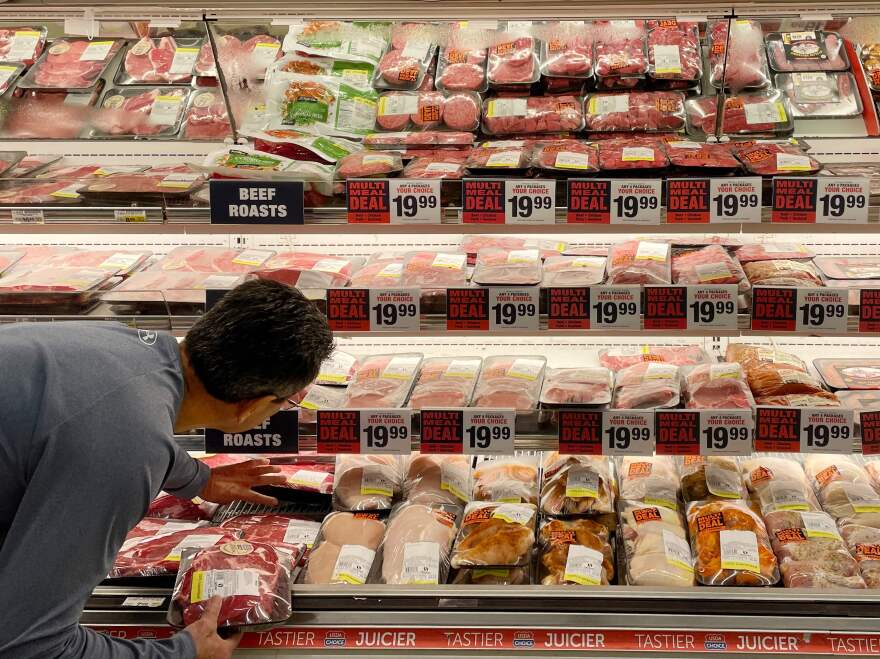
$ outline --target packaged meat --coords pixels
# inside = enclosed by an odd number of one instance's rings
[[[7,64],[0,64],[0,94],[4,94],[9,89],[13,87],[24,72],[26,68],[24,64],[18,63],[11,63]]]
[[[540,76],[538,53],[538,44],[535,39],[530,36],[517,36],[501,32],[498,37],[500,42],[492,44],[488,51],[488,59],[487,78],[490,85],[495,86],[518,85],[529,85],[539,80]]]
[[[360,359],[355,368],[355,372],[347,391],[344,408],[398,408],[404,406],[415,381],[422,359],[422,353],[402,353],[396,354],[374,355]]]
[[[566,368],[548,369],[543,385],[540,400],[541,406],[600,405],[607,405],[611,400],[612,382],[613,378],[609,369],[600,367],[586,367],[584,368]]]
[[[841,482],[870,485],[871,481],[869,476],[865,469],[860,465],[855,456],[823,454],[808,454],[804,460],[804,470],[807,477],[819,497],[820,502],[824,504],[823,498],[825,489],[832,483]]]
[[[60,93],[51,91],[23,90],[21,96],[15,95],[9,99],[7,116],[2,128],[3,136],[7,138],[30,139],[73,139],[81,136],[91,116],[101,85],[96,85],[90,93]]]
[[[669,160],[660,144],[651,140],[610,139],[599,141],[599,158],[600,170],[618,171],[625,170],[646,170],[663,169],[669,165]]]
[[[621,525],[619,529],[626,558],[626,583],[638,586],[681,586],[694,586],[694,563],[685,528],[680,516],[675,510],[660,506],[652,506],[636,501],[622,501],[619,511]]]
[[[82,202],[82,198],[78,191],[85,185],[84,181],[66,179],[47,181],[17,180],[4,182],[0,191],[0,205],[62,205],[77,204]]]
[[[687,503],[697,501],[719,501],[741,499],[745,498],[746,492],[741,481],[738,463],[736,458],[717,456],[685,456],[679,459],[679,474],[683,499]]]
[[[170,36],[155,38],[146,36],[129,45],[126,51],[123,63],[117,74],[117,83],[122,84],[149,83],[190,83],[193,76],[195,63],[203,42],[203,38],[177,38]]]
[[[359,61],[313,55],[308,55],[297,52],[291,52],[272,63],[268,75],[271,77],[275,71],[294,73],[315,76],[335,76],[341,78],[342,82],[361,88],[369,88],[375,73],[376,65],[371,61]]]
[[[386,524],[374,513],[362,513],[334,512],[325,517],[301,578],[303,583],[313,585],[323,585],[340,584],[361,585],[367,582],[378,549],[386,530]]]
[[[279,551],[267,544],[239,540],[189,552],[184,556],[174,589],[168,615],[168,623],[180,629],[203,618],[208,600],[219,594],[222,598],[217,624],[219,628],[236,628],[285,622],[292,614],[291,595],[291,558],[288,553]]]
[[[196,89],[190,97],[190,102],[183,121],[183,138],[193,140],[221,140],[232,135],[226,103],[220,94],[215,91],[204,89]]]
[[[449,43],[440,49],[435,82],[438,90],[445,91],[463,91],[484,92],[488,89],[487,68],[488,52],[486,48],[474,47],[468,44],[466,39],[458,37],[454,31]]]
[[[378,151],[374,152],[365,151],[344,156],[337,163],[335,177],[342,180],[350,178],[383,177],[403,170],[403,163],[399,153]]]
[[[197,527],[189,529],[155,534],[157,535],[129,539],[121,548],[108,575],[112,579],[131,577],[156,577],[176,574],[181,563],[181,558],[184,548],[204,548],[233,541],[240,537],[240,531],[216,527]]]
[[[445,155],[414,158],[406,165],[401,176],[406,179],[429,179],[460,180],[468,174],[465,165],[467,154],[450,154]]]
[[[293,463],[274,463],[273,466],[277,468],[281,476],[285,477],[286,482],[276,486],[286,489],[328,495],[333,493],[335,462],[312,462],[298,461]]]
[[[770,455],[760,455],[744,459],[740,465],[743,479],[750,493],[757,497],[761,512],[764,516],[781,511],[820,511],[821,509],[800,463],[793,458]]]
[[[254,274],[263,279],[270,279],[303,289],[312,288],[322,289],[347,286],[355,266],[351,259],[333,257],[316,253],[292,251],[283,251],[277,253],[264,262]]]
[[[400,281],[402,287],[413,287],[422,289],[421,302],[422,313],[445,313],[446,289],[467,286],[467,254],[451,252],[418,251],[406,254]]]
[[[695,168],[715,170],[719,173],[726,172],[733,172],[740,169],[740,163],[734,156],[729,144],[717,144],[684,140],[678,137],[666,139],[664,146],[670,162],[673,166],[686,170],[691,171]]]
[[[584,129],[583,101],[578,96],[556,96],[502,97],[484,100],[482,110],[482,130],[489,135],[536,134],[574,132]]]
[[[21,251],[11,251],[0,250],[0,276],[1,276],[8,271],[17,263],[21,260],[25,253]]]
[[[836,32],[814,31],[796,32],[776,32],[768,34],[765,39],[770,66],[774,71],[781,72],[846,71],[850,68],[848,58],[843,45],[843,39]]]
[[[692,98],[685,102],[685,106],[689,133],[697,137],[714,136],[718,130],[723,135],[742,135],[775,137],[789,135],[793,130],[793,122],[791,109],[787,98],[778,91],[733,95],[725,98],[720,125],[717,118],[717,96],[707,96]]]
[[[786,144],[758,143],[753,145],[734,149],[734,154],[740,161],[748,173],[762,176],[816,174],[822,167],[819,162],[807,154],[798,146]]]
[[[591,26],[585,26],[582,21],[549,22],[542,26],[540,69],[542,76],[561,78],[588,79],[593,77],[593,38]]]
[[[450,562],[450,554],[457,530],[455,508],[451,512],[438,505],[428,505],[410,502],[405,502],[395,507],[391,514],[380,550],[381,560],[381,583],[396,585],[434,585],[446,583]]]
[[[834,393],[822,391],[811,394],[793,394],[756,397],[756,405],[763,406],[800,407],[808,408],[815,407],[839,407],[842,405]]]
[[[374,65],[379,61],[387,45],[388,40],[386,36],[375,29],[375,24],[369,23],[361,24],[336,21],[311,21],[303,24],[298,33],[292,30],[283,44],[284,51],[300,53],[304,55],[340,60],[370,63]],[[395,31],[401,36],[406,37],[408,33],[420,28],[415,25],[398,27]],[[402,39],[398,39],[398,47],[403,48]]]
[[[430,42],[430,36],[424,34],[420,31],[416,31],[401,40],[395,40],[379,61],[373,81],[373,85],[378,89],[392,89],[417,90],[423,83],[431,63],[437,51],[437,45]]]
[[[830,481],[820,492],[820,500],[823,509],[837,521],[839,525],[854,524],[876,528],[880,528],[880,495],[869,482],[849,482],[842,480]]]
[[[478,501],[490,501],[506,503],[520,503],[537,504],[539,491],[539,460],[537,456],[528,455],[496,458],[486,458],[478,463],[473,473],[473,500]]]
[[[18,86],[27,89],[39,88],[52,89],[83,90],[92,88],[112,61],[124,42],[116,39],[94,39],[66,37],[54,40],[51,45],[23,78],[19,81]]]
[[[780,511],[771,513],[764,517],[785,586],[795,588],[838,588],[864,589],[866,585],[860,574],[858,563],[850,554],[833,519],[823,512]]]
[[[595,145],[571,139],[567,139],[539,144],[532,154],[532,166],[540,170],[549,172],[564,173],[565,175],[590,173],[598,171],[598,149]]]
[[[619,460],[617,469],[621,499],[649,506],[658,506],[672,510],[678,510],[679,488],[678,471],[672,456],[659,455],[651,456],[625,457]]]
[[[386,510],[391,508],[393,503],[401,494],[403,473],[398,456],[372,455],[345,455],[339,454],[337,458],[333,491],[334,506],[337,510],[352,511]]]
[[[745,263],[742,267],[752,286],[813,287],[824,287],[824,283],[815,267],[809,262],[780,259]]]
[[[126,535],[126,539],[121,548],[127,548],[134,544],[131,540],[146,538],[150,538],[180,531],[187,531],[208,526],[208,522],[204,521],[185,521],[146,517],[136,524],[134,528]]]
[[[224,32],[212,25],[214,40],[220,64],[224,71],[224,77],[239,84],[247,84],[247,79],[261,79],[265,77],[267,69],[281,53],[281,41],[270,35],[267,27],[258,26],[233,32]],[[196,75],[206,77],[217,77],[217,71],[213,50],[210,42],[206,41],[201,48],[194,66]]]
[[[531,149],[523,146],[495,147],[483,147],[471,149],[466,165],[469,170],[481,169],[492,170],[525,170],[529,165],[531,158]]]
[[[387,254],[380,253],[372,255],[364,265],[352,274],[350,283],[353,288],[380,288],[396,286],[400,281],[403,269],[404,255],[391,253]]]
[[[540,571],[539,576],[542,585],[577,585],[586,586],[607,585],[614,580],[614,565],[611,547],[608,541],[608,529],[603,525],[588,519],[561,520],[544,518],[539,533],[539,557]]]
[[[738,363],[701,364],[685,371],[686,407],[696,409],[751,409],[755,403],[741,367]]]
[[[6,26],[0,29],[0,62],[11,62],[22,63],[26,65],[32,65],[42,52],[46,39],[48,31],[45,26]]]
[[[429,505],[442,504],[461,506],[471,500],[472,482],[471,456],[457,455],[441,455],[413,454],[408,459],[403,489],[404,499],[409,502]]]
[[[227,529],[234,529],[241,532],[241,539],[250,542],[258,542],[270,545],[279,551],[287,551],[291,557],[291,563],[294,567],[299,564],[302,557],[312,548],[320,528],[320,523],[304,517],[282,514],[245,514],[235,516],[224,521],[221,526]]]
[[[747,293],[750,287],[748,280],[741,265],[734,259],[730,255],[725,248],[719,245],[710,245],[701,249],[673,252],[671,264],[673,283],[678,284],[737,284],[739,293]]]
[[[803,245],[795,243],[747,243],[736,250],[736,259],[743,264],[754,261],[785,259],[812,259],[816,254]]]
[[[452,583],[458,585],[528,585],[531,581],[530,566],[526,565],[521,567],[507,568],[466,568],[457,570],[453,579]]]
[[[404,149],[408,155],[423,155],[416,150],[430,150],[432,156],[435,150],[433,147],[442,147],[444,151],[461,151],[466,153],[475,140],[474,134],[470,132],[442,130],[423,130],[419,131],[384,132],[370,133],[364,136],[363,146],[375,149]]]
[[[604,456],[565,455],[549,451],[544,457],[543,464],[540,511],[549,515],[590,514],[594,515],[613,512],[616,495],[616,484],[613,480],[610,459]]]
[[[203,520],[211,520],[219,506],[213,503],[207,502],[199,498],[191,500],[182,499],[166,493],[162,492],[151,503],[145,516],[153,518],[196,521]]]
[[[30,178],[35,176],[48,167],[61,160],[61,156],[53,155],[37,155],[31,156],[25,155],[14,167],[8,175],[19,178]]]
[[[127,202],[135,200],[159,204],[166,199],[188,197],[205,185],[207,179],[196,172],[162,173],[152,174],[152,170],[144,173],[127,175],[118,174],[97,180],[87,181],[79,190],[80,195],[93,202],[105,201],[110,203],[122,201]]]
[[[880,391],[874,390],[842,390],[832,394],[838,399],[841,406],[854,411],[854,423],[860,424],[860,413],[864,411],[871,411],[880,409]],[[880,489],[880,481],[878,481],[878,489]]]
[[[495,567],[512,567],[523,566],[530,562],[535,539],[535,527],[537,519],[537,508],[532,504],[497,503],[474,501],[467,505],[453,552],[451,564],[453,568],[486,566]]]
[[[595,47],[596,67],[595,71],[598,78],[644,76],[648,70],[647,34],[644,20],[614,20],[612,21],[595,21],[594,26],[596,36]]]
[[[154,265],[151,269],[167,271],[213,273],[247,273],[260,266],[275,253],[271,251],[230,249],[218,247],[181,246],[173,249],[160,261]]]
[[[729,88],[735,92],[748,88],[763,88],[769,86],[771,82],[767,66],[763,32],[759,22],[748,19],[722,19],[711,23],[707,30],[707,38],[709,49],[710,83],[717,88]]]
[[[776,75],[775,84],[785,95],[788,101],[794,118],[831,118],[860,116],[863,109],[855,79],[851,73],[845,72],[839,73],[808,72],[804,73],[782,73]]]
[[[624,368],[616,373],[615,382],[614,400],[612,405],[613,409],[648,409],[676,407],[680,403],[681,393],[680,373],[678,367],[670,364],[651,362],[643,362]]]
[[[880,44],[876,43],[867,43],[860,46],[860,58],[866,75],[869,88],[873,91],[880,89]]]
[[[5,275],[0,281],[0,305],[48,307],[55,305],[74,307],[84,307],[96,300],[99,293],[114,283],[111,279],[112,273],[104,269],[40,267],[29,269],[22,267]]]
[[[543,265],[543,276],[541,284],[542,288],[561,287],[578,287],[596,285],[604,282],[607,257],[591,256],[552,256],[545,259]]]
[[[875,589],[880,588],[880,530],[870,527],[858,525],[845,525],[840,528],[841,534],[852,556],[857,560],[862,575],[868,588]]]
[[[640,132],[661,131],[677,131],[685,126],[685,96],[679,92],[669,92],[657,91],[608,94],[594,94],[590,96],[585,109],[586,129],[594,131],[636,131]]]
[[[271,154],[283,157],[289,161],[300,162],[312,162],[331,165],[337,162],[343,157],[362,150],[362,146],[359,142],[335,136],[317,136],[304,132],[290,129],[268,130],[256,130],[245,127],[238,129],[239,134],[252,138],[254,142],[255,152],[251,155],[262,154]],[[198,94],[199,90],[193,93]]]
[[[540,255],[538,249],[514,250],[490,247],[482,249],[478,252],[475,270],[472,276],[472,282],[481,285],[524,285],[529,286],[538,285],[542,280]]]
[[[46,267],[71,268],[93,268],[105,270],[115,276],[127,276],[141,269],[153,253],[149,251],[121,250],[107,249],[82,249],[49,256],[42,265]]]
[[[419,410],[425,407],[454,408],[466,407],[470,405],[482,362],[480,357],[442,357],[426,359],[422,362],[417,381],[410,396],[409,405],[413,410]]]
[[[753,394],[757,397],[761,397],[785,395],[812,395],[823,391],[821,384],[811,375],[795,368],[791,368],[771,363],[756,366],[747,370],[747,379]]]
[[[134,304],[155,310],[159,313],[168,313],[168,305],[190,305],[203,306],[205,302],[205,293],[206,289],[230,290],[247,280],[247,275],[243,273],[201,272],[194,272],[186,270],[174,271],[164,271],[160,269],[152,269],[135,273],[111,291],[102,296],[103,301],[118,304]]]
[[[527,239],[509,236],[483,235],[463,235],[460,247],[461,251],[467,253],[471,263],[475,263],[476,256],[480,249],[492,247],[513,250],[538,249],[542,259],[546,260],[566,250],[566,243],[557,241]]]
[[[671,252],[669,243],[634,240],[630,240],[621,243],[617,243],[611,246],[607,264],[607,285],[626,285],[671,284]]]
[[[476,387],[472,406],[479,408],[502,409],[514,409],[519,412],[528,412],[536,408],[544,376],[546,360],[543,356],[493,356],[485,359]]]
[[[696,577],[699,584],[713,586],[767,586],[775,584],[779,579],[778,565],[762,520],[750,510],[745,501],[729,500],[730,501],[694,502],[688,506],[687,517],[689,530],[695,562]]]
[[[880,492],[880,457],[872,456],[870,458],[865,456],[865,462],[864,466],[872,480],[872,483],[876,491]]]
[[[170,137],[178,133],[189,95],[189,89],[179,87],[155,88],[114,88],[106,92],[97,111],[92,120],[94,136],[105,136]]]
[[[711,362],[712,360],[703,348],[697,345],[669,346],[655,346],[644,345],[637,347],[625,348],[603,349],[599,350],[599,363],[615,372],[627,367],[644,362],[658,362],[670,364],[677,366],[690,366]]]
[[[702,74],[702,54],[698,24],[667,19],[649,21],[647,38],[648,56],[648,75],[655,80],[669,80],[693,82],[701,80]]]
[[[337,387],[314,384],[298,394],[299,420],[301,424],[313,424],[317,422],[317,411],[339,409],[345,402],[346,391],[345,387]]]
[[[814,259],[813,263],[821,272],[824,276],[830,279],[854,279],[858,280],[867,279],[880,279],[880,258],[871,256],[827,257],[820,256]]]
[[[832,390],[843,389],[880,389],[880,360],[865,358],[859,359],[815,359],[813,363],[826,385]]]
[[[474,92],[445,92],[386,92],[379,96],[376,124],[379,129],[398,132],[407,130],[444,129],[456,131],[474,131],[479,127],[481,103],[479,95]]]

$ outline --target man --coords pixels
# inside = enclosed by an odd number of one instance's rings
[[[173,439],[173,433],[207,426],[235,433],[262,423],[316,377],[320,363],[332,352],[332,336],[325,318],[295,289],[271,281],[250,281],[231,291],[196,323],[181,345],[169,335],[127,329],[122,324],[85,322],[22,324],[0,329],[0,612],[0,656],[4,659],[177,659],[224,659],[231,656],[239,638],[223,639],[216,632],[219,599],[211,603],[204,618],[167,641],[113,639],[78,625],[81,610],[93,588],[106,575],[128,531],[144,516],[149,504],[161,489],[184,498],[199,497],[222,504],[239,499],[261,504],[278,503],[250,488],[279,482],[280,475],[262,459],[211,470],[188,455]]]

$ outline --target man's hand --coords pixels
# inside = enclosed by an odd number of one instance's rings
[[[254,459],[245,462],[213,468],[204,490],[199,494],[202,498],[208,501],[221,504],[230,503],[236,500],[241,500],[260,505],[277,506],[278,502],[275,498],[259,494],[251,488],[269,485],[284,485],[286,480],[277,467],[269,466],[269,459]]]
[[[186,627],[185,631],[189,632],[195,644],[197,659],[230,659],[241,639],[241,632],[227,639],[220,637],[217,631],[217,622],[221,607],[222,599],[218,596],[214,596],[209,600],[202,618],[198,621]]]

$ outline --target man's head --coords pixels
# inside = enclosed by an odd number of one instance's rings
[[[187,399],[181,413],[189,419],[229,432],[241,431],[257,426],[281,408],[287,400],[314,380],[321,364],[333,350],[333,338],[326,319],[297,289],[274,281],[256,280],[244,283],[228,293],[200,319],[188,333],[183,344],[187,374],[198,382],[188,382]]]

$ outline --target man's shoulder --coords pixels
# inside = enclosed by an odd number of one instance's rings
[[[0,347],[5,343],[43,345],[48,346],[56,350],[93,350],[99,352],[110,353],[118,349],[142,351],[146,348],[176,349],[176,339],[169,334],[155,330],[130,328],[118,322],[106,321],[68,321],[64,322],[43,322],[15,324],[0,328]]]

